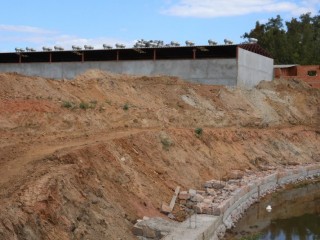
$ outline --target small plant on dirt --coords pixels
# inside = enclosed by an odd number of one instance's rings
[[[124,104],[123,109],[123,110],[127,111],[129,108],[129,104],[128,103]]]
[[[173,143],[170,139],[166,138],[162,138],[161,141],[162,145],[164,150],[168,151],[170,147],[171,145],[172,147]]]
[[[201,128],[196,128],[195,131],[196,136],[198,137],[202,136],[203,132],[203,129]]]
[[[63,101],[62,106],[62,107],[67,108],[72,108],[73,106],[73,104],[71,102],[67,101]]]
[[[84,102],[82,102],[79,104],[79,108],[85,110],[89,108],[89,104]]]
[[[97,100],[93,100],[89,102],[89,108],[93,109],[96,108],[97,102],[98,104]]]

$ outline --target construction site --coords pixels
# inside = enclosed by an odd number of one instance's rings
[[[238,45],[197,47],[191,46],[178,48],[144,49],[145,55],[132,49],[113,49],[108,56],[105,50],[87,50],[78,55],[73,51],[59,52],[0,53],[0,205],[0,239],[161,239],[187,239],[173,228],[188,220],[192,213],[212,224],[211,216],[219,216],[229,209],[224,205],[223,209],[218,204],[225,202],[228,193],[255,180],[265,183],[286,183],[291,174],[300,178],[319,174],[320,152],[320,90],[298,79],[273,79],[273,60],[254,44],[243,46]],[[136,224],[143,220],[153,219],[171,226],[169,230],[157,231]],[[204,231],[189,239],[213,239],[213,234]],[[215,183],[225,182],[230,188],[221,190]],[[239,198],[250,191],[249,187],[243,192],[239,192]],[[223,219],[226,228],[229,219]],[[220,192],[213,190],[215,185]]]

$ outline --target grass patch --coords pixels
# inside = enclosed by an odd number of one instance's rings
[[[195,132],[196,136],[198,137],[202,136],[203,132],[203,129],[201,128],[196,128],[194,132]]]
[[[87,102],[83,102],[79,103],[78,107],[75,103],[68,101],[63,101],[63,102],[61,106],[65,108],[72,109],[77,109],[79,107],[81,109],[85,110],[90,108],[91,109],[97,108],[96,107],[98,103],[96,100],[93,100],[88,103]]]
[[[61,106],[65,108],[71,108],[75,105],[71,102],[67,101],[63,101],[62,105]]]
[[[129,110],[129,104],[127,103],[126,102],[123,106],[123,110],[125,111]]]
[[[89,108],[89,104],[84,102],[82,102],[79,104],[79,108],[85,110]]]
[[[82,102],[79,104],[79,108],[85,110],[90,108],[91,109],[97,108],[96,107],[98,102],[96,101],[98,100],[91,100],[93,101],[88,102],[90,103]]]

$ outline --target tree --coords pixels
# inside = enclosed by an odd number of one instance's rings
[[[278,15],[274,18],[269,19],[266,24],[261,24],[257,20],[254,30],[253,28],[249,33],[244,33],[243,38],[257,38],[261,46],[270,52],[274,59],[276,64],[288,64],[292,63],[305,64],[320,64],[320,14],[312,17],[310,12],[302,15],[298,18],[293,18],[283,24],[283,19]]]

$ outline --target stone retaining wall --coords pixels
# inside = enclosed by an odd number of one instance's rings
[[[310,178],[316,177],[320,177],[320,165],[311,165],[307,166],[302,166],[296,167],[292,169],[288,169],[271,174],[266,176],[262,178],[257,179],[246,186],[240,188],[235,191],[230,198],[223,202],[219,207],[221,210],[220,219],[218,220],[220,223],[219,225],[211,236],[207,235],[207,239],[215,240],[220,238],[225,234],[226,229],[230,228],[239,220],[246,209],[247,209],[261,197],[276,190],[278,188],[287,184],[294,183]]]
[[[148,238],[140,237],[140,239],[153,239],[176,240],[214,240],[221,239],[224,235],[226,230],[234,225],[241,217],[246,209],[247,209],[260,198],[287,184],[295,183],[304,180],[310,179],[316,177],[320,177],[320,164],[314,164],[316,165],[298,166],[271,172],[271,171],[262,176],[251,176],[252,178],[247,179],[247,184],[240,186],[231,192],[229,196],[215,207],[210,215],[206,214],[201,214],[190,218],[179,224],[172,224],[172,228],[167,228],[165,232],[161,226],[154,227],[154,231],[158,231],[162,228],[162,232],[165,236],[161,238]],[[190,222],[196,222],[196,227],[190,227]]]

